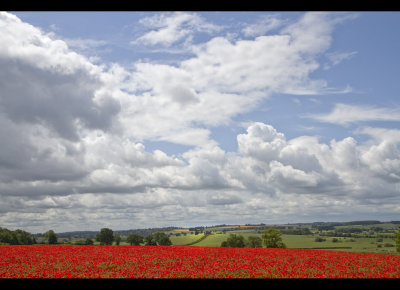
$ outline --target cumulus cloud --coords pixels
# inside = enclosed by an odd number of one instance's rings
[[[232,41],[222,37],[216,37],[202,44],[191,46],[193,55],[175,65],[138,62],[128,69],[117,65],[94,65],[85,57],[71,50],[67,43],[57,39],[7,13],[0,15],[0,133],[3,138],[0,146],[0,222],[7,227],[31,227],[32,231],[92,229],[108,226],[118,229],[177,224],[227,222],[237,219],[242,222],[258,222],[276,217],[294,217],[298,214],[323,217],[328,208],[339,213],[362,206],[381,205],[384,199],[398,202],[400,167],[398,147],[400,140],[400,131],[367,127],[360,132],[371,138],[360,145],[351,137],[324,144],[315,136],[305,136],[289,139],[270,124],[249,122],[246,132],[237,135],[238,152],[225,152],[211,136],[212,127],[230,124],[236,116],[250,111],[273,93],[323,92],[327,84],[322,80],[314,80],[309,75],[319,67],[316,57],[330,47],[332,27],[340,20],[326,13],[306,14],[297,22],[285,27],[280,34],[260,36],[253,39]],[[172,45],[188,37],[190,28],[208,32],[217,30],[192,12],[156,16],[143,22],[155,31],[146,38],[149,44]],[[176,156],[170,156],[160,150],[149,151],[143,144],[148,140],[190,145],[191,149]],[[176,38],[167,38],[179,28],[185,31]],[[383,111],[372,109],[368,113],[383,116]],[[389,208],[390,213],[398,213],[399,208]]]
[[[327,209],[333,210],[333,215],[340,213],[344,214],[351,208],[380,206],[384,200],[398,200],[399,153],[397,148],[400,138],[392,138],[392,142],[388,145],[384,134],[400,136],[399,130],[386,131],[368,127],[363,131],[373,138],[360,145],[351,137],[325,144],[310,135],[287,140],[284,134],[265,123],[252,123],[245,134],[238,134],[239,152],[225,152],[217,145],[189,150],[179,159],[174,159],[158,151],[147,153],[143,145],[119,140],[106,140],[104,136],[98,136],[102,141],[87,140],[86,145],[89,152],[86,163],[97,167],[78,184],[73,182],[36,182],[33,189],[31,183],[10,183],[7,188],[3,185],[3,203],[10,203],[14,212],[27,211],[34,208],[42,214],[58,216],[62,213],[73,214],[86,218],[105,218],[114,226],[130,217],[137,223],[149,224],[148,217],[161,218],[165,224],[178,221],[188,221],[194,218],[198,221],[209,222],[226,218],[234,211],[239,220],[249,220],[256,215],[263,218],[305,216],[326,216]],[[10,215],[4,215],[2,219],[5,223],[10,222]],[[27,194],[29,190],[35,199],[27,199]],[[63,191],[73,187],[76,192]],[[97,164],[90,163],[88,159],[95,159]],[[24,210],[17,204],[24,205]],[[397,212],[394,207],[391,212]],[[16,196],[20,196],[17,203]]]
[[[23,22],[11,14],[4,13],[0,15],[2,41],[0,45],[0,85],[2,89],[0,95],[1,113],[14,122],[20,123],[41,124],[51,129],[61,137],[75,142],[79,139],[78,132],[79,126],[95,129],[108,130],[112,125],[112,119],[120,110],[119,103],[110,96],[102,95],[97,92],[97,88],[101,87],[101,69],[92,64],[84,57],[69,50],[65,42],[52,39],[37,28]]]
[[[271,189],[283,193],[310,194],[324,195],[329,198],[344,196],[349,199],[362,199],[368,197],[378,198],[388,196],[398,196],[399,130],[375,128],[366,128],[361,132],[369,135],[373,138],[362,144],[358,144],[352,136],[339,141],[333,140],[328,144],[320,143],[317,137],[304,136],[288,140],[281,133],[279,134],[269,125],[261,123],[256,123],[248,127],[247,134],[238,135],[239,151],[244,155],[240,162],[251,165],[240,167],[252,172],[256,176],[265,176],[264,184],[258,179],[258,190],[264,185],[266,190],[271,193]],[[254,177],[253,183],[257,181]],[[250,157],[251,161],[245,158]]]
[[[119,99],[124,109],[120,115],[122,125],[135,131],[137,140],[160,140],[189,145],[204,145],[210,142],[210,128],[229,124],[237,115],[252,111],[263,100],[270,97],[272,93],[309,94],[325,93],[330,90],[325,80],[313,79],[309,75],[320,67],[315,58],[330,46],[332,28],[339,22],[332,14],[318,13],[307,14],[296,23],[289,25],[278,34],[261,36],[245,40],[230,40],[224,37],[215,37],[205,42],[191,46],[192,56],[173,65],[152,63],[137,61],[128,76],[130,94],[121,95]],[[186,23],[182,19],[192,19],[193,14],[174,14],[167,17],[163,14],[145,21],[161,27],[168,21],[181,24]]]

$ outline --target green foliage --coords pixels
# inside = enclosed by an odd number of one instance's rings
[[[246,243],[245,244],[245,239],[242,235],[234,234],[229,234],[229,235],[226,241],[224,241],[221,243],[221,247],[245,247]]]
[[[148,246],[153,246],[157,245],[157,243],[153,235],[154,234],[149,234],[151,235],[147,235],[144,239],[145,245]]]
[[[45,233],[45,237],[47,241],[48,244],[57,244],[58,239],[57,236],[53,230],[50,230]]]
[[[395,239],[396,251],[399,252],[400,252],[400,225],[398,229],[398,230],[395,235]]]
[[[279,230],[272,228],[268,228],[270,229],[265,230],[262,236],[263,242],[266,248],[286,248],[286,245],[283,243],[282,238],[282,234]]]
[[[93,245],[94,243],[92,239],[88,238],[87,238],[84,243],[86,245]]]
[[[153,234],[155,242],[159,245],[165,246],[169,246],[173,244],[172,243],[170,239],[165,233],[161,232],[157,232]]]
[[[102,228],[98,234],[96,236],[96,240],[102,245],[111,245],[114,239],[113,231],[111,229],[107,228]]]
[[[121,241],[121,236],[119,234],[115,234],[114,236],[114,240],[116,245],[119,245]]]
[[[127,242],[131,245],[139,245],[144,242],[144,240],[142,236],[138,234],[132,234],[127,237]]]
[[[260,237],[256,236],[249,236],[247,239],[247,241],[246,246],[252,248],[262,248],[262,239]]]
[[[17,229],[18,230],[13,231],[3,228],[0,227],[0,243],[4,244],[17,245],[24,245],[35,244],[36,240],[31,236],[31,234],[25,231]]]
[[[168,235],[162,232],[156,232],[156,233],[146,236],[144,240],[146,246],[147,245],[155,245],[168,246],[173,244],[168,236]]]

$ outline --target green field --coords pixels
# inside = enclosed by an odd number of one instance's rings
[[[268,228],[275,228],[281,231],[283,242],[287,248],[320,249],[373,253],[399,254],[396,250],[394,237],[399,228],[400,222],[358,221],[360,222],[326,223],[294,224],[278,225],[264,225],[228,226],[200,227],[185,229],[181,228],[167,229],[154,229],[154,231],[161,231],[166,233],[174,246],[189,246],[220,247],[222,242],[227,240],[229,234],[236,234],[241,235],[247,240],[249,236],[256,236],[261,237],[263,232]],[[83,244],[86,237],[82,236],[58,238],[58,243],[65,244]],[[128,234],[120,232],[121,240],[120,245],[128,245],[126,239]],[[42,243],[44,239],[43,237],[37,237],[37,242]],[[99,244],[94,238],[94,233],[90,233],[95,244]]]
[[[282,238],[288,249],[289,248],[323,249],[341,250],[355,252],[370,252],[379,253],[396,254],[396,250],[394,246],[387,246],[390,245],[394,245],[393,239],[389,238],[385,238],[380,241],[378,238],[358,238],[336,237],[325,237],[326,241],[320,242],[315,241],[316,236],[310,235],[283,235]],[[222,242],[226,240],[229,234],[228,233],[224,234],[217,233],[210,235],[201,241],[192,245],[193,246],[198,246],[219,247]],[[195,235],[191,234],[184,237],[170,237],[172,244],[178,246],[185,245],[194,241],[204,234]],[[250,235],[261,237],[261,234],[253,233],[244,233],[240,231],[233,231],[229,233],[242,234],[246,239]],[[334,238],[336,238],[337,242],[333,242]]]
[[[335,236],[332,232],[314,229],[309,226],[304,226],[288,227],[285,229],[304,229],[306,228],[310,230],[310,234],[283,234],[282,238],[288,249],[289,248],[322,249],[341,250],[355,252],[367,252],[376,253],[397,254],[393,237],[394,232],[398,229],[398,224],[384,223],[377,225],[347,225],[335,226],[334,229],[339,231],[342,235]],[[227,239],[230,233],[243,235],[246,239],[250,236],[257,236],[261,237],[263,231],[256,228],[239,228],[231,229],[225,232],[218,228],[208,228],[211,234],[199,242],[191,245],[194,246],[200,246],[219,247],[223,241]],[[169,234],[173,245],[184,245],[192,243],[205,235],[201,234],[196,235],[192,233],[188,233],[185,235],[176,236],[173,234]],[[356,228],[361,230],[355,234],[353,233],[347,234],[350,236],[343,236],[343,232],[355,230]],[[323,241],[317,241],[316,237],[320,237]]]
[[[182,246],[191,244],[199,240],[204,237],[204,235],[203,233],[195,235],[196,234],[189,234],[178,236],[171,235],[170,238],[171,242],[176,246]],[[197,244],[198,243],[194,244],[197,245]]]

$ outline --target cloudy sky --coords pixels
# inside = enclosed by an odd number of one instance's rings
[[[258,223],[281,223],[358,220],[363,219],[398,220],[400,216],[400,12],[394,12],[181,12],[22,12],[0,13],[0,226],[12,229],[23,229],[33,233],[47,231],[98,230],[104,226],[116,230],[152,227]]]

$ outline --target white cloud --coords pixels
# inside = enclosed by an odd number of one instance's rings
[[[330,33],[336,23],[334,17],[324,14],[318,14],[314,16],[306,16],[298,22],[303,31],[293,24],[285,30],[283,34],[261,36],[251,40],[230,41],[223,37],[216,37],[204,43],[192,46],[193,57],[179,62],[175,66],[155,63],[137,62],[131,74],[124,83],[129,84],[129,94],[120,94],[119,99],[124,109],[120,115],[121,123],[135,133],[136,140],[162,140],[189,145],[210,143],[210,127],[229,124],[236,115],[251,111],[264,99],[269,97],[272,93],[311,94],[323,93],[328,89],[325,80],[313,80],[308,76],[320,66],[312,57],[325,51],[330,43]],[[194,16],[185,14],[162,15],[147,19],[147,24],[156,27],[177,27]],[[304,47],[294,44],[302,40],[302,36],[306,37],[310,48],[306,56]],[[315,44],[319,48],[315,50],[311,49]],[[314,29],[320,25],[325,29]]]
[[[282,26],[286,21],[282,19],[282,17],[275,15],[264,15],[259,17],[255,23],[247,25],[242,30],[245,36],[258,36],[263,35],[272,30]]]
[[[358,53],[357,51],[354,51],[350,52],[335,52],[327,53],[326,55],[329,60],[329,63],[324,64],[324,69],[329,69],[333,66],[335,66],[342,62],[342,61],[350,59]]]
[[[359,144],[351,137],[338,141],[332,140],[329,145],[320,143],[316,137],[304,136],[288,140],[281,133],[277,133],[269,124],[255,123],[248,128],[247,134],[238,135],[239,151],[244,154],[243,158],[236,159],[238,172],[243,170],[243,174],[234,175],[245,184],[250,184],[246,179],[251,180],[253,184],[258,184],[252,189],[259,190],[264,187],[267,192],[278,192],[286,194],[292,193],[299,194],[316,194],[335,199],[344,195],[347,200],[368,198],[375,199],[398,196],[399,173],[400,157],[398,147],[400,143],[399,130],[375,128],[364,128],[361,132],[374,137],[363,144]],[[257,180],[257,176],[265,178]],[[280,146],[272,146],[277,143]]]
[[[25,226],[40,231],[52,228],[56,230],[97,229],[101,223],[117,229],[189,223],[192,219],[199,223],[228,222],[235,218],[241,221],[258,222],[264,219],[294,217],[299,214],[323,216],[330,210],[342,213],[375,203],[379,209],[386,199],[398,203],[400,167],[398,147],[400,140],[400,131],[367,127],[361,133],[371,136],[367,143],[359,144],[351,137],[324,145],[315,136],[302,136],[288,140],[284,134],[268,124],[248,122],[246,132],[237,136],[238,152],[224,152],[211,137],[212,126],[228,125],[237,115],[248,112],[272,93],[312,91],[319,92],[326,88],[324,81],[312,80],[309,75],[318,67],[315,56],[329,48],[331,28],[338,21],[326,14],[305,14],[296,27],[294,23],[282,34],[256,37],[252,40],[229,41],[220,36],[194,48],[192,57],[173,65],[139,62],[129,69],[118,65],[96,66],[83,56],[72,51],[64,41],[56,39],[10,14],[4,12],[0,17],[0,63],[0,135],[4,136],[0,150],[1,225],[8,227]],[[194,29],[194,13],[169,15],[158,19],[147,19],[154,29],[181,28]],[[143,144],[147,140],[161,140],[194,146],[179,156],[169,156],[160,150],[148,151]],[[383,117],[389,109],[363,108],[342,105],[336,108],[348,110],[347,116],[342,116],[344,124],[370,116]],[[336,122],[339,112],[334,111],[326,121]],[[167,46],[179,40],[165,38]],[[398,214],[398,208],[389,208],[390,214]]]
[[[1,209],[16,212],[36,210],[38,215],[31,213],[29,217],[51,216],[56,220],[71,215],[71,220],[95,218],[108,220],[113,228],[128,228],[130,218],[135,220],[133,227],[152,224],[149,220],[161,218],[166,225],[182,225],[194,218],[200,223],[231,219],[232,210],[240,220],[256,221],[277,218],[282,219],[303,216],[335,217],[335,213],[345,214],[351,211],[361,211],[366,207],[385,208],[385,212],[395,214],[397,209],[385,207],[385,199],[398,202],[399,166],[399,153],[397,147],[400,143],[399,130],[387,130],[376,128],[365,128],[363,132],[374,137],[361,145],[351,137],[325,144],[321,143],[313,136],[304,136],[289,140],[269,124],[254,123],[248,127],[247,133],[238,135],[239,152],[224,152],[217,145],[192,149],[178,159],[170,158],[160,151],[146,152],[143,145],[104,136],[85,138],[86,155],[83,163],[93,167],[90,174],[78,183],[72,181],[65,183],[35,182],[35,189],[31,183],[9,183],[8,187],[2,184],[3,201]],[[7,214],[1,217],[3,224],[11,223],[11,217]],[[65,190],[71,186],[75,188],[77,195]],[[27,198],[29,190],[36,196],[34,200]],[[387,142],[386,135],[392,136],[391,142]],[[60,220],[60,226],[67,226]],[[97,162],[89,162],[92,158]],[[21,196],[17,200],[15,194]],[[10,204],[7,210],[5,204]]]
[[[371,121],[400,121],[400,109],[396,107],[394,108],[381,108],[373,106],[361,105],[351,105],[339,103],[335,105],[334,109],[330,113],[326,114],[316,114],[305,116],[306,117],[311,118],[317,121],[322,122],[337,124],[346,126],[352,123],[355,123]]]
[[[151,29],[153,29],[131,42],[134,44],[142,43],[146,45],[151,45],[153,46],[159,44],[168,47],[176,43],[184,40],[187,42],[191,42],[191,37],[194,32],[199,32],[212,33],[221,29],[221,28],[213,24],[207,22],[200,16],[194,13],[182,12],[176,12],[172,13],[159,14],[141,19],[141,24]]]
[[[52,129],[63,138],[78,141],[79,127],[83,127],[106,130],[112,127],[113,118],[118,112],[120,108],[118,103],[114,98],[101,94],[98,90],[102,85],[102,73],[101,68],[92,64],[84,57],[68,49],[67,45],[62,40],[53,40],[38,29],[21,21],[11,14],[3,13],[0,16],[2,41],[0,45],[0,85],[2,89],[0,95],[0,103],[6,116],[15,122],[23,122],[33,124],[40,124]]]
[[[282,29],[281,33],[291,35],[291,45],[299,52],[305,55],[313,55],[325,52],[329,47],[332,41],[332,32],[335,26],[344,22],[350,19],[354,19],[358,15],[353,13],[340,13],[336,12],[332,13],[328,12],[310,12],[303,15],[300,20]]]
[[[120,86],[126,86],[130,93],[117,95],[123,109],[119,117],[125,132],[132,131],[132,137],[141,142],[145,140],[166,141],[188,145],[205,145],[210,142],[211,128],[216,126],[227,125],[238,115],[249,112],[263,100],[275,93],[306,94],[321,94],[332,91],[324,80],[311,79],[310,74],[320,67],[314,57],[323,52],[329,47],[331,31],[338,21],[334,15],[322,13],[311,13],[284,29],[282,34],[263,36],[248,40],[229,40],[223,37],[216,37],[206,42],[190,46],[193,56],[173,65],[150,63],[140,61],[135,64],[131,72],[124,71],[125,79]],[[199,19],[196,13],[168,13],[145,18],[142,22],[151,27],[161,29],[173,29],[190,27],[194,23],[201,22],[197,29],[207,30]],[[309,50],[306,54],[304,47],[295,44],[302,41],[302,37],[306,37]]]

